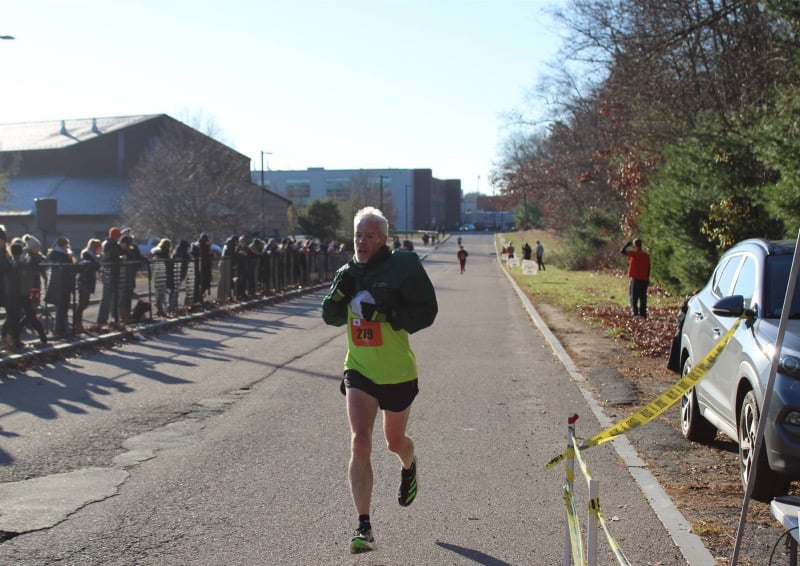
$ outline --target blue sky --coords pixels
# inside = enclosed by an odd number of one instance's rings
[[[534,114],[544,111],[528,96],[554,59],[561,40],[546,9],[561,2],[546,0],[337,0],[190,1],[186,0],[0,0],[0,35],[13,35],[16,40],[0,42],[3,82],[0,123],[165,113],[205,131],[210,122],[213,136],[251,158],[257,170],[262,156],[271,169],[340,168],[430,168],[437,178],[461,178],[463,190],[491,193],[488,177],[508,130],[505,115],[518,108]]]

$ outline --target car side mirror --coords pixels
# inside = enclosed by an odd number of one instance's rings
[[[753,309],[745,309],[744,302],[744,297],[740,295],[732,295],[734,296],[725,297],[716,302],[712,307],[712,312],[718,316],[727,317],[739,317],[744,314],[749,318],[754,318],[757,312]]]

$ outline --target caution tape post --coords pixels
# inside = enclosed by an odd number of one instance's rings
[[[600,482],[591,475],[587,464],[580,451],[580,447],[576,438],[574,424],[578,417],[574,412],[568,422],[568,438],[571,442],[565,453],[565,472],[566,480],[563,487],[563,493],[566,509],[565,534],[563,566],[596,566],[598,550],[597,535],[599,525],[603,530],[612,553],[620,566],[631,566],[609,529],[602,514],[599,496]],[[585,554],[580,523],[576,509],[574,486],[574,466],[576,459],[580,471],[587,482],[589,499],[587,506],[586,539]]]
[[[567,456],[565,462],[565,478],[564,491],[565,503],[567,506],[567,519],[565,523],[564,538],[563,566],[570,566],[572,556],[577,550],[573,545],[580,542],[580,533],[578,533],[577,541],[574,535],[574,521],[570,520],[575,516],[570,510],[574,511],[574,506],[572,506],[572,492],[574,476],[574,451],[573,447],[575,443],[575,423],[579,417],[577,413],[571,413],[567,419],[568,426],[567,439]]]

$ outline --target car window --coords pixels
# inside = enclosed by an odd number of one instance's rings
[[[745,308],[750,308],[755,291],[756,279],[756,265],[754,259],[749,256],[745,256],[743,263],[738,275],[731,295],[742,295],[744,298],[744,304]]]
[[[725,264],[720,266],[714,276],[715,280],[712,289],[715,295],[719,297],[729,296],[732,282],[742,259],[742,255],[738,255],[730,257]]]
[[[768,256],[766,260],[765,285],[765,312],[764,316],[768,318],[776,318],[780,317],[787,289],[793,255]],[[800,311],[800,284],[796,285],[792,301],[790,316],[797,315]]]

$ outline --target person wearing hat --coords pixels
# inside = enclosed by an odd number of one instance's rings
[[[121,237],[121,230],[117,227],[111,227],[108,233],[108,238],[102,243],[101,252],[101,280],[103,285],[97,321],[97,325],[101,327],[106,325],[110,315],[116,324],[118,320],[118,297],[120,270],[121,252],[118,242]]]
[[[27,292],[27,301],[30,306],[29,310],[23,304],[23,316],[20,324],[21,328],[27,327],[35,331],[39,337],[42,344],[47,344],[46,334],[38,314],[38,308],[41,302],[41,291],[43,287],[43,281],[46,281],[46,268],[41,266],[45,260],[40,241],[35,237],[26,233],[22,238],[25,246],[22,258],[25,270],[25,287],[22,291]]]

